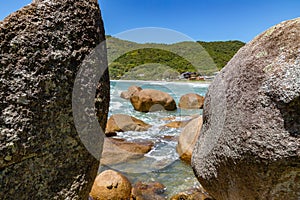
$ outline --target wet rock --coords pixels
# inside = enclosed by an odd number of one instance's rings
[[[127,178],[122,174],[118,172],[111,170],[106,170],[98,175],[95,180],[92,189],[90,193],[90,196],[95,200],[107,200],[109,199],[114,200],[126,200],[130,199],[131,189],[132,188],[131,184]]]
[[[186,125],[182,131],[179,136],[178,143],[176,149],[181,159],[189,163],[191,162],[191,159],[193,151],[195,144],[198,139],[202,125],[202,118],[201,116],[192,120]]]
[[[201,189],[196,188],[195,189],[191,189],[187,191],[181,192],[171,197],[170,200],[215,200],[210,196],[204,191],[199,190]]]
[[[142,88],[138,86],[130,86],[127,91],[125,91],[121,92],[120,97],[126,99],[130,99],[134,94],[135,93],[142,90]]]
[[[204,104],[204,97],[194,93],[190,93],[182,96],[181,97],[179,101],[178,107],[185,109],[202,109]]]
[[[166,189],[164,185],[158,182],[152,182],[148,183],[142,182],[137,182],[132,189],[132,193],[131,200],[165,200],[165,198],[163,195]]]
[[[107,136],[116,136],[117,134],[117,132],[134,131],[147,131],[151,126],[143,121],[131,116],[123,114],[115,114],[110,117],[107,123],[105,134]]]
[[[271,28],[258,36],[242,48],[238,52],[211,84],[206,95],[205,106],[203,117],[204,121],[200,136],[193,154],[192,164],[197,177],[204,188],[214,197],[219,200],[258,199],[300,199],[300,180],[299,176],[300,168],[300,67],[300,18],[283,22]]]
[[[151,150],[154,144],[152,142],[148,141],[133,142],[129,142],[123,139],[107,138],[105,138],[104,143],[101,161],[100,161],[102,165],[111,165],[128,161],[132,159],[138,159],[142,157]]]
[[[166,135],[162,136],[160,138],[167,141],[178,141],[178,136]]]
[[[133,106],[135,110],[143,112],[149,112],[162,110],[166,110],[171,111],[176,110],[176,104],[173,98],[168,94],[164,92],[158,90],[150,89],[144,89],[140,91],[133,94],[133,95],[130,99],[131,103]]]
[[[190,121],[171,121],[173,122],[169,122],[168,124],[163,125],[163,127],[174,128],[180,128],[185,127],[188,123]]]
[[[105,128],[109,101],[109,81],[107,69],[106,53],[104,49],[104,30],[97,1],[93,0],[80,1],[72,0],[39,0],[10,15],[0,22],[0,111],[0,132],[0,199],[87,199],[94,179],[97,173],[102,144],[97,132],[90,135],[94,139],[91,143],[96,153],[94,158],[84,145],[82,139],[76,130],[74,121],[75,117],[71,107],[76,108],[78,101],[89,100],[92,104],[84,110],[77,110],[85,116],[86,136],[90,133],[90,120]],[[89,65],[88,71],[84,71],[86,76],[81,80],[83,84],[76,88],[80,92],[72,107],[72,99],[76,75],[81,74],[83,67]],[[104,73],[94,82],[93,76],[99,76],[98,72]],[[99,118],[98,123],[95,113],[95,107]]]

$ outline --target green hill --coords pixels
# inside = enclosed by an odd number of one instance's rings
[[[215,42],[183,42],[172,44],[156,44],[152,43],[146,44],[140,44],[133,42],[127,41],[112,37],[107,37],[107,45],[109,68],[111,79],[129,79],[152,80],[173,79],[184,72],[196,72],[202,75],[209,75],[221,69],[244,44],[243,42],[237,41]]]
[[[202,45],[212,58],[216,64],[219,70],[223,68],[227,63],[235,54],[241,47],[245,45],[246,44],[240,41],[224,41],[208,42],[204,42],[200,41],[198,42],[201,46]]]

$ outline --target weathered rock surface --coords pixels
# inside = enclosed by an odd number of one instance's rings
[[[182,96],[181,97],[179,101],[178,107],[185,109],[202,109],[204,104],[204,97],[194,93],[190,93]]]
[[[132,189],[132,193],[131,198],[133,200],[162,200],[166,199],[163,195],[166,189],[166,187],[162,184],[158,182],[152,182],[148,183],[142,182],[137,182]]]
[[[87,199],[100,162],[87,151],[75,128],[74,120],[72,116],[72,92],[75,79],[83,60],[92,60],[103,72],[107,67],[105,50],[99,51],[99,58],[86,58],[104,39],[104,32],[99,8],[96,0],[79,1],[71,0],[39,0],[12,14],[0,22],[0,113],[0,199]],[[106,69],[99,84],[94,83],[94,90],[89,89],[89,84],[83,86],[84,94],[90,95],[93,103],[91,113],[95,114],[95,92],[97,97],[96,104],[97,114],[102,127],[106,125],[109,100],[109,83],[108,74]],[[97,148],[101,154],[101,144],[97,143]],[[99,124],[94,114],[93,119]],[[103,43],[100,48],[105,49]],[[100,141],[95,138],[95,143]],[[88,77],[85,83],[89,82]]]
[[[173,98],[167,93],[158,90],[150,89],[144,89],[142,90],[134,93],[130,99],[131,102],[135,110],[139,111],[144,112],[163,110],[167,110],[169,111],[176,110],[176,104]]]
[[[113,114],[109,119],[107,123],[105,134],[107,136],[116,136],[117,134],[117,132],[134,131],[146,131],[152,126],[134,117],[124,114]]]
[[[127,91],[125,91],[121,92],[120,97],[126,99],[130,99],[131,97],[131,95],[132,97],[134,93],[142,90],[142,88],[138,86],[133,86],[135,85],[131,86],[130,86]]]
[[[198,188],[194,188],[186,191],[181,192],[171,197],[170,200],[213,200],[213,198],[204,191]]]
[[[204,188],[214,197],[219,200],[228,199],[235,200],[242,199],[246,200],[263,199],[291,199],[296,200],[300,198],[300,18],[286,21],[271,28],[254,39],[239,51],[220,73],[209,87],[204,106],[204,121],[199,139],[193,153],[192,164],[197,177]]]
[[[102,156],[100,161],[102,165],[111,165],[128,161],[132,159],[138,159],[142,157],[151,150],[154,145],[153,143],[149,141],[137,142],[129,142],[125,140],[121,139],[111,138],[105,138],[104,143],[103,149]]]
[[[162,126],[162,127],[175,128],[180,128],[185,127],[188,123],[190,121],[173,121],[171,122],[170,122]]]
[[[178,139],[178,143],[176,149],[181,159],[189,163],[191,162],[191,159],[194,147],[196,143],[199,136],[202,125],[202,118],[200,115],[199,117],[192,120],[186,125],[180,134]]]
[[[132,188],[131,184],[127,178],[122,174],[118,172],[111,170],[106,170],[99,174],[95,180],[90,195],[94,200],[126,200],[130,199],[131,190]]]

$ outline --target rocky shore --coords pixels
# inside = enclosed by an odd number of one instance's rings
[[[245,200],[282,199],[299,200],[300,196],[300,18],[283,22],[262,33],[242,48],[216,77],[209,87],[205,97],[195,92],[184,92],[179,98],[174,96],[179,86],[172,90],[161,84],[165,91],[146,87],[133,85],[121,93],[122,101],[114,102],[119,112],[110,115],[110,88],[104,30],[99,7],[97,0],[76,1],[72,0],[34,0],[31,4],[12,14],[0,22],[0,110],[0,199],[30,199],[151,200],[155,199],[188,200]],[[176,193],[169,192],[180,184],[167,186],[151,177],[145,181],[141,179],[142,175],[157,174],[174,170],[163,178],[172,182],[188,183],[192,177],[181,180],[186,174],[178,169],[178,161],[194,171],[193,178],[198,180],[197,184],[185,189],[177,188]],[[123,104],[129,104],[131,109],[124,109]],[[126,171],[126,165],[133,165],[132,169]],[[137,173],[134,178],[130,177],[130,173]],[[190,110],[196,110],[196,114],[191,114]],[[161,150],[160,154],[155,154],[157,149]],[[105,169],[99,172],[99,165]]]
[[[111,170],[107,170],[100,173],[97,177],[95,181],[91,191],[89,200],[105,200],[109,199],[140,200],[164,200],[167,198],[165,194],[166,187],[162,184],[158,182],[137,182],[133,185],[122,173],[115,171]],[[174,195],[167,199],[174,200],[181,200],[185,199],[190,200],[215,200],[202,188],[191,188],[190,190],[184,191]]]
[[[179,137],[173,137],[178,143],[176,149],[180,158],[191,164],[199,181],[203,186],[199,193],[212,195],[204,198],[229,199],[288,199],[297,200],[300,196],[299,191],[299,171],[300,167],[299,158],[299,121],[300,117],[299,88],[300,83],[299,60],[299,38],[299,18],[287,21],[273,27],[257,37],[240,50],[237,54],[219,74],[210,86],[203,105],[202,99],[193,94],[188,94],[181,97],[179,104],[170,109],[168,105],[173,101],[172,97],[162,94],[164,101],[156,99],[152,102],[151,93],[158,95],[157,91],[147,90],[135,86],[128,91],[126,99],[130,100],[135,110],[147,113],[159,112],[166,110],[182,109],[189,104],[192,109],[204,107],[202,126],[202,117],[191,119],[187,122],[180,122],[171,117],[163,128],[183,128]],[[182,192],[167,198],[174,199],[178,198],[195,199],[201,199],[202,197],[181,196]],[[135,193],[131,193],[128,198],[135,198]],[[188,194],[194,194],[190,190]],[[155,184],[150,182],[145,184]],[[151,193],[155,196],[159,194]]]
[[[158,146],[162,142],[169,140],[177,142],[176,149],[178,158],[181,158],[183,162],[190,164],[193,149],[202,125],[202,117],[198,115],[186,116],[184,120],[179,121],[176,116],[160,119],[165,124],[158,127],[157,131],[169,129],[179,129],[181,133],[177,136],[171,137],[164,135],[160,135],[161,141],[154,138],[133,140],[130,138],[125,139],[117,136],[120,134],[125,135],[129,132],[134,132],[138,135],[150,134],[146,132],[156,124],[149,124],[135,117],[124,114],[112,114],[109,119],[106,128],[106,136],[103,149],[102,158],[100,162],[103,166],[112,167],[112,169],[106,170],[101,172],[95,182],[91,194],[91,199],[105,199],[109,194],[112,199],[138,199],[142,200],[163,199],[170,198],[174,200],[183,198],[190,199],[213,199],[200,187],[194,187],[171,196],[165,194],[169,189],[159,182],[148,182],[137,180],[130,182],[122,172],[113,170],[113,166],[120,164],[134,162],[143,159],[145,155]],[[177,106],[173,97],[162,91],[151,89],[144,89],[139,86],[131,85],[127,91],[122,91],[119,96],[130,102],[132,109],[142,113],[145,119],[147,115],[164,112],[170,112],[170,101],[173,105],[173,110],[178,108],[183,109],[199,110],[203,108],[204,97],[197,94],[190,93],[182,96],[177,104],[182,106]],[[113,187],[103,185],[104,182],[110,185],[118,185]],[[144,106],[136,106],[137,103]],[[111,175],[104,175],[107,173]],[[169,152],[165,152],[167,155]]]

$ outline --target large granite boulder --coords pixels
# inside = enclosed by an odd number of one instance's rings
[[[122,91],[120,95],[120,97],[126,99],[130,99],[131,97],[131,95],[132,97],[134,93],[142,90],[142,88],[138,86],[133,85],[129,87],[127,91]]]
[[[200,117],[195,118],[190,121],[189,121],[180,134],[178,139],[178,143],[176,149],[181,159],[189,163],[191,162],[192,153],[196,143],[199,136],[203,121],[202,120],[202,116],[198,116]]]
[[[178,107],[185,109],[202,109],[203,107],[205,98],[203,96],[193,93],[189,93],[182,96],[181,97],[179,101]]]
[[[193,154],[192,163],[195,173],[200,182],[209,193],[218,200],[237,200],[272,199],[276,200],[285,199],[291,199],[296,200],[300,198],[300,18],[283,22],[271,28],[254,39],[241,49],[220,73],[209,87],[204,106],[203,123],[201,133]]]
[[[103,150],[100,162],[101,162],[101,165],[108,165],[108,166],[116,164],[121,163],[127,162],[134,159],[139,159],[144,157],[144,155],[150,151],[154,145],[154,143],[150,141],[132,141],[134,142],[123,140],[125,139],[111,138],[105,138],[103,148]]]
[[[1,112],[0,117],[0,199],[87,199],[97,172],[102,145],[100,125],[105,128],[109,101],[109,80],[107,67],[104,31],[98,4],[96,0],[79,1],[75,0],[39,0],[8,16],[0,24],[0,108]],[[88,147],[94,151],[92,155],[86,148],[90,143],[93,147]],[[82,108],[82,102],[89,102],[89,106]],[[86,129],[85,133],[81,131],[83,124]],[[81,126],[73,121],[84,122]],[[95,114],[95,105],[97,111],[98,121]],[[98,128],[92,127],[96,124]]]
[[[128,179],[122,174],[116,171],[111,170],[107,170],[100,173],[95,180],[90,195],[94,200],[129,200],[130,198],[132,186]]]
[[[125,114],[113,114],[109,119],[107,123],[105,134],[107,136],[116,136],[117,134],[117,132],[136,131],[146,131],[152,126],[148,124],[139,119],[136,118]]]
[[[150,183],[144,182],[140,182],[140,181],[136,183],[135,184],[132,189],[131,199],[134,200],[165,200],[164,192],[166,191],[166,187],[162,184],[158,182],[148,182]]]
[[[133,94],[130,99],[131,103],[133,106],[135,110],[143,112],[144,112],[164,110],[172,111],[177,109],[176,104],[173,98],[167,93],[159,90],[149,89],[145,89],[138,91]]]

